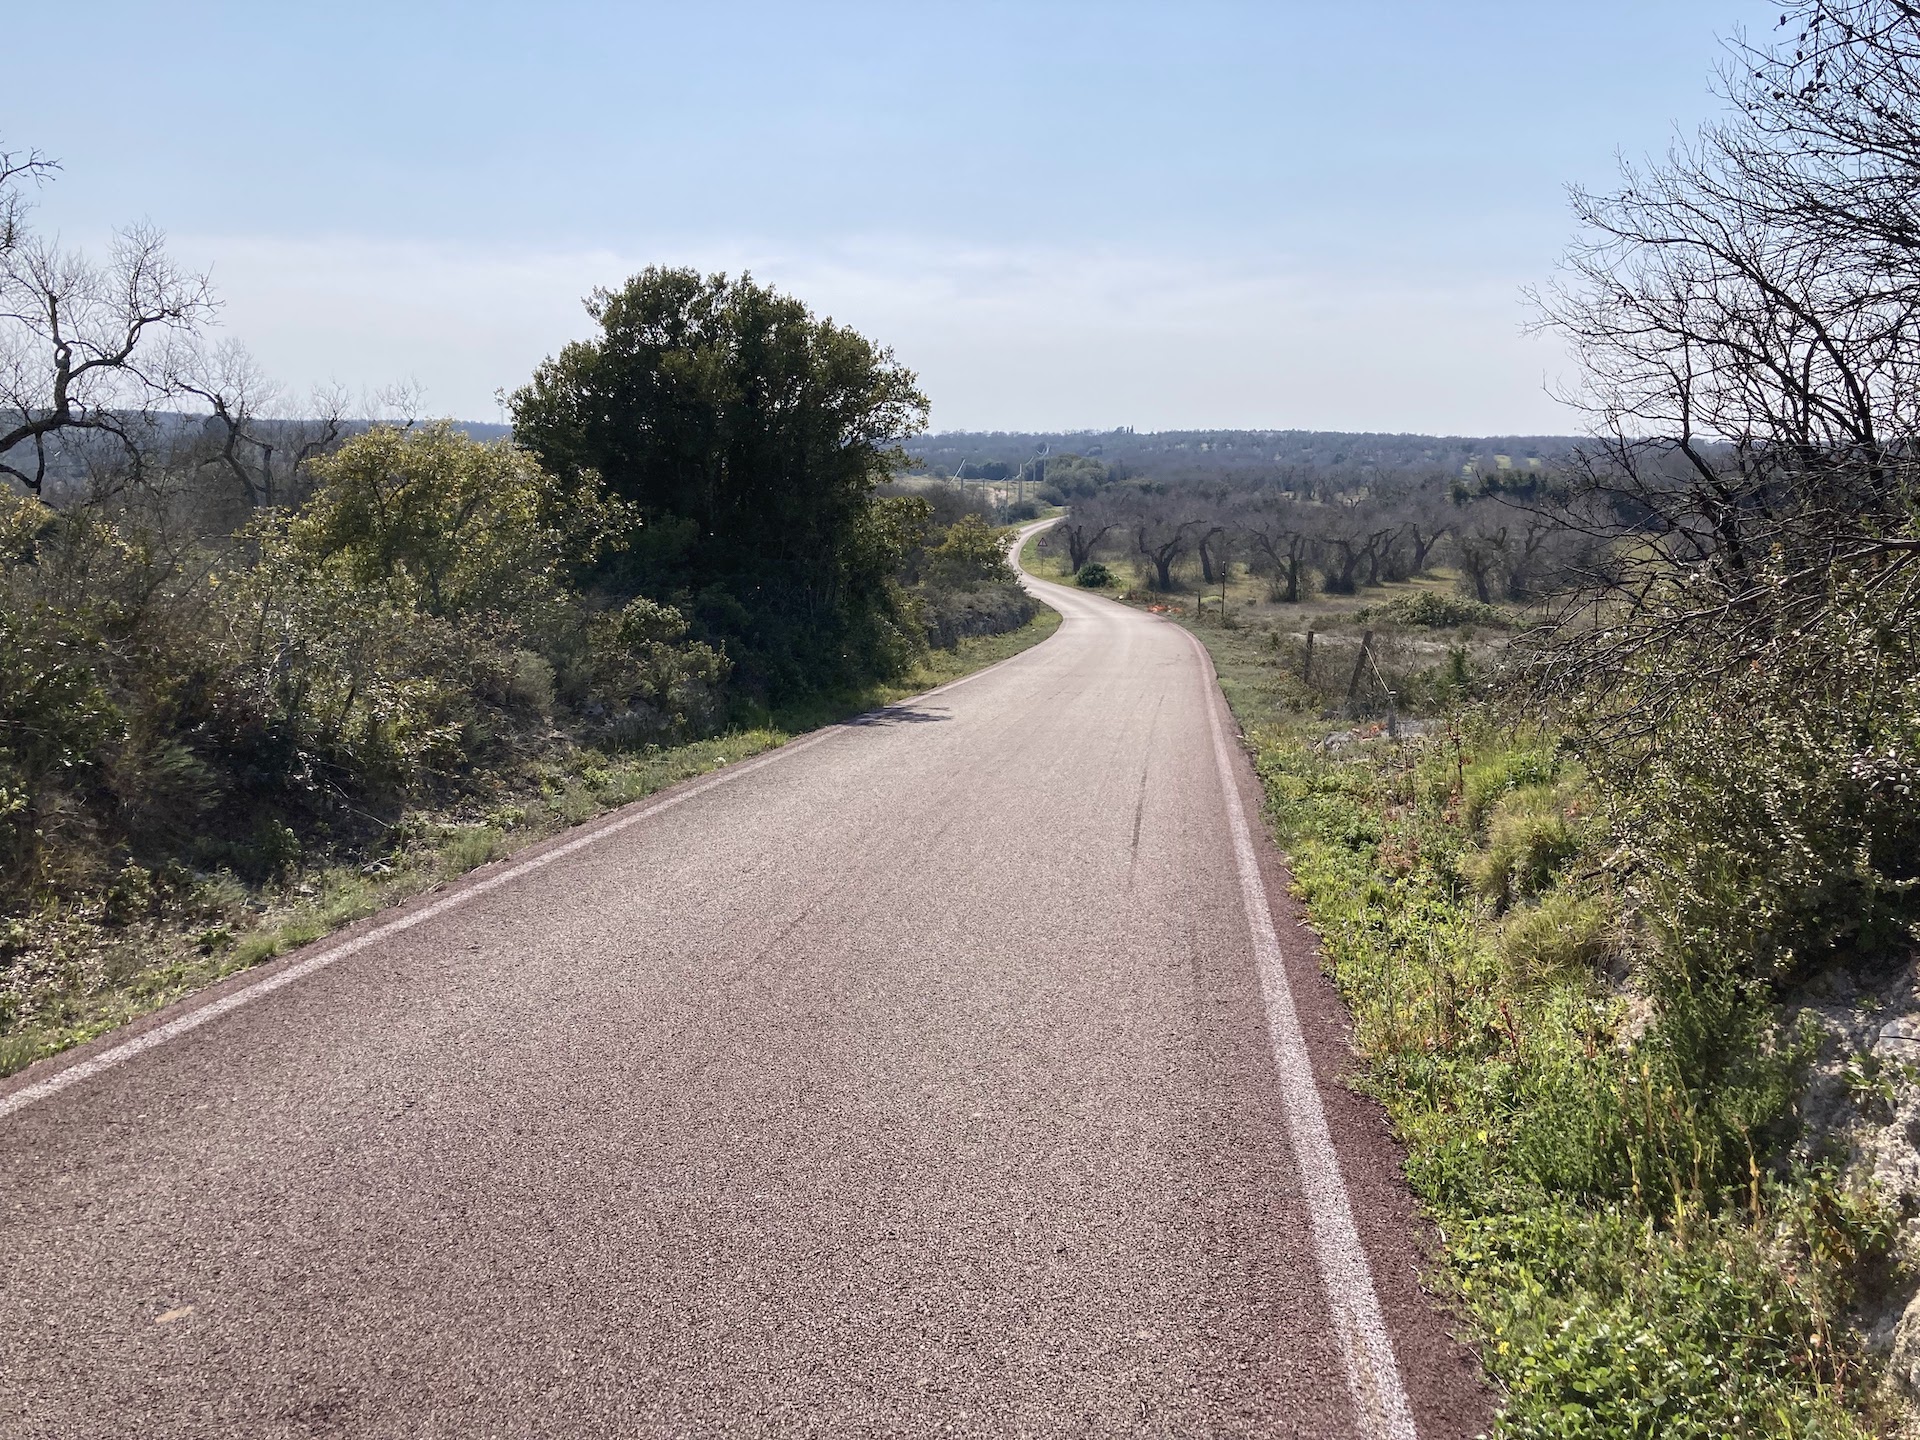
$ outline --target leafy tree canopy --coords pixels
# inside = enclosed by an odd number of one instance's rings
[[[600,334],[566,347],[510,398],[516,437],[566,480],[597,472],[613,495],[635,507],[639,521],[624,550],[600,565],[599,582],[622,595],[645,594],[684,603],[743,660],[743,676],[779,693],[857,677],[896,663],[901,617],[873,535],[872,492],[902,460],[896,441],[925,423],[928,405],[913,376],[886,350],[754,280],[655,267],[615,290],[597,289],[586,304]]]
[[[402,574],[420,587],[424,609],[439,615],[511,610],[551,590],[562,562],[593,552],[597,527],[617,518],[582,487],[569,488],[540,470],[529,453],[509,443],[476,443],[443,421],[414,430],[382,426],[355,437],[315,467],[321,485],[289,526],[294,543],[315,556],[340,555],[360,586],[384,585]]]

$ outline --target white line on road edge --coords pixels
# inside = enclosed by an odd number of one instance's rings
[[[1291,1145],[1308,1205],[1314,1249],[1343,1352],[1348,1387],[1363,1434],[1371,1440],[1417,1440],[1417,1434],[1329,1130],[1286,972],[1238,784],[1209,658],[1200,640],[1182,630],[1200,653],[1208,694],[1206,703],[1235,852],[1244,907],[1251,929]]]
[[[800,753],[850,727],[837,724],[730,767],[584,835],[462,887],[435,903],[382,924],[353,939],[329,947],[270,976],[239,989],[82,1062],[0,1097],[0,1120],[191,1031],[287,985],[326,968],[380,941],[420,924],[754,770]],[[881,707],[876,713],[929,699],[978,679],[1038,648],[1033,647],[918,695]]]
[[[327,948],[253,984],[244,987],[36,1083],[0,1097],[1,1119],[193,1030],[281,988],[331,966],[377,942],[413,928],[671,808],[774,761],[803,751],[836,733],[836,726],[731,767],[574,839],[461,888],[434,903],[380,925],[355,938]]]

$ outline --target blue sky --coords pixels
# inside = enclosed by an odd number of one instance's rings
[[[62,55],[52,66],[15,59],[0,98],[0,138],[58,155],[66,171],[40,198],[40,223],[86,245],[130,219],[160,224],[183,259],[211,267],[226,302],[223,321],[296,396],[312,383],[418,382],[431,411],[494,419],[493,394],[586,327],[579,296],[653,261],[753,272],[886,343],[921,374],[939,428],[1289,427],[1495,433],[1567,430],[1578,422],[1544,390],[1572,373],[1552,341],[1524,336],[1521,286],[1546,279],[1570,234],[1564,185],[1607,180],[1616,154],[1654,151],[1716,109],[1708,83],[1738,25],[1764,32],[1777,13],[1742,0],[1267,3],[423,4],[89,6],[83,34],[51,6],[11,22],[14,56]]]

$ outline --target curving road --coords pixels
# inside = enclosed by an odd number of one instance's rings
[[[1417,1288],[1420,1251],[1378,1112],[1339,1086],[1344,1027],[1257,823],[1257,796],[1198,645],[1177,627],[1085,594],[1032,582],[1066,619],[1048,643],[955,685],[652,799],[0,1085],[0,1437],[838,1435],[1473,1435],[1488,1417],[1474,1369]]]

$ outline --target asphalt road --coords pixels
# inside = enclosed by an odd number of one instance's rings
[[[1083,594],[1044,586],[1066,622],[1044,645],[952,687],[656,798],[294,956],[0,1085],[0,1436],[67,1437],[837,1435],[1473,1435],[1488,1417],[1474,1370],[1416,1284],[1421,1252],[1378,1112],[1340,1086],[1344,1023],[1288,903],[1243,756],[1229,742],[1203,651],[1177,627]]]

